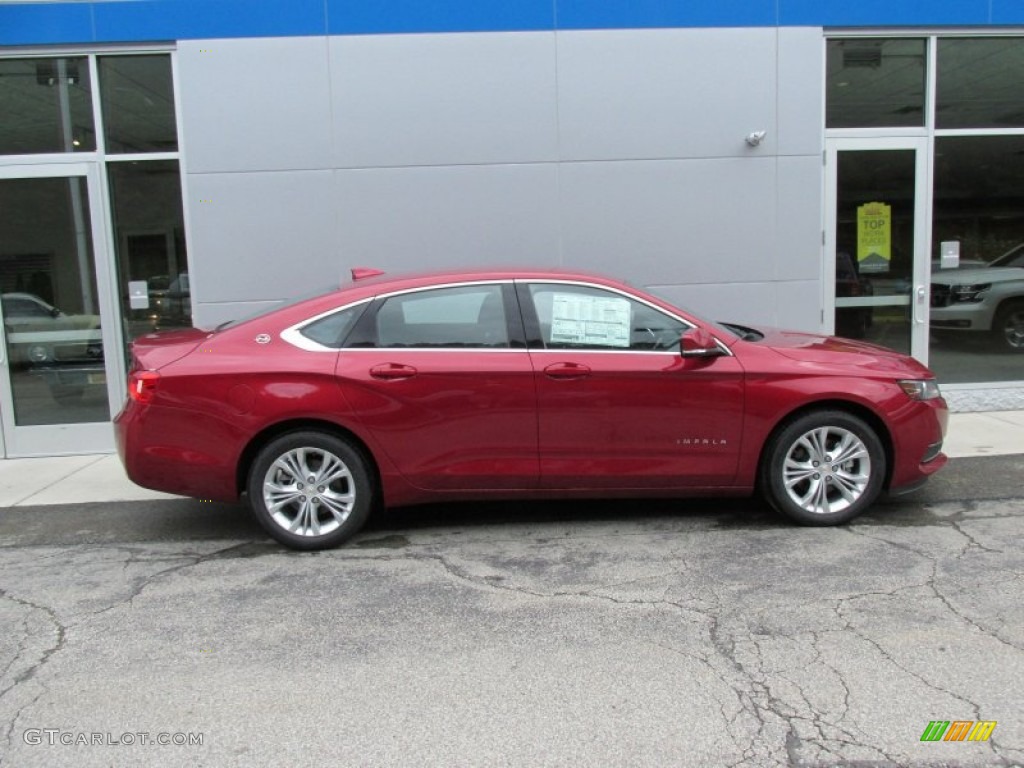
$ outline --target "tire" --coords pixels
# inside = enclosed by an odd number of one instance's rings
[[[1024,353],[1024,302],[1015,301],[1007,303],[1000,307],[996,314],[993,324],[993,337],[997,345],[1004,351]]]
[[[261,449],[250,469],[247,486],[249,504],[258,521],[271,537],[289,548],[300,550],[319,550],[339,546],[362,528],[373,504],[374,486],[371,480],[368,462],[361,452],[339,437],[320,431],[300,431],[286,434],[273,440]]]
[[[886,473],[886,456],[879,437],[873,429],[861,419],[844,411],[822,410],[804,414],[780,428],[769,441],[761,467],[761,487],[767,501],[778,511],[798,523],[811,526],[825,526],[845,523],[860,514],[873,503],[881,491]]]

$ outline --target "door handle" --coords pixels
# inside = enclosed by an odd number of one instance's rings
[[[567,362],[555,363],[544,368],[544,372],[548,377],[556,379],[577,379],[584,378],[590,375],[591,369],[587,366],[580,364]]]
[[[415,367],[401,364],[389,363],[375,366],[369,370],[371,377],[381,380],[393,380],[406,379],[415,376],[418,372]]]
[[[927,291],[925,286],[918,286],[916,290],[916,294],[913,313],[914,317],[914,322],[917,324],[921,324],[924,322],[923,317],[919,314],[919,310],[924,307],[925,302],[927,299]]]

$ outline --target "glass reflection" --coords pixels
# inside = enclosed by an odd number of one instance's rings
[[[177,152],[177,139],[170,57],[166,55],[123,55],[99,57],[99,75],[106,150],[110,153]]]
[[[959,383],[993,381],[1024,380],[1024,136],[961,136],[936,138],[931,301],[931,365],[943,381]]]
[[[881,39],[860,38],[827,41],[826,127],[831,128],[859,127],[918,127],[924,125],[926,46],[924,39]]]
[[[0,180],[0,241],[4,248],[0,266],[0,312],[3,318],[15,423],[20,426],[106,421],[109,417],[104,358],[89,221],[89,201],[84,177]]]
[[[937,65],[936,122],[938,128],[1000,128],[1024,126],[1024,105],[1021,98],[1021,83],[1024,78],[1024,38],[991,37],[967,39],[940,39],[938,43]]]
[[[26,154],[93,151],[97,148],[92,108],[90,75],[87,57],[58,58],[0,59],[0,134],[0,154]]]
[[[108,168],[122,309],[128,341],[153,330],[191,326],[191,294],[186,252],[180,178],[178,162],[157,160],[110,163]]]
[[[838,154],[836,237],[835,329],[838,335],[868,340],[908,354],[911,350],[910,305],[913,273],[915,189],[915,152],[911,150],[882,150],[878,151],[843,151]]]

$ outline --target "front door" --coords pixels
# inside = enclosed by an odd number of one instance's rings
[[[736,357],[682,358],[679,349],[680,336],[690,325],[638,300],[608,289],[568,282],[520,283],[520,297],[527,319],[536,387],[541,480],[542,487],[560,489],[603,487],[627,489],[675,488],[731,485],[735,479],[743,425],[744,373]]]
[[[911,355],[927,365],[928,344],[929,280],[930,271],[926,212],[927,168],[925,139],[829,139],[826,155],[827,174],[825,294],[826,324],[837,335],[870,341]]]
[[[105,244],[98,169],[84,162],[0,167],[0,314],[4,320],[0,336],[0,422],[4,455],[8,457],[71,454],[111,451],[113,444],[111,417],[122,397],[120,337],[117,325]]]

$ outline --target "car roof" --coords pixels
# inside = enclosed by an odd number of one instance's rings
[[[9,292],[0,295],[0,300],[21,299],[27,300],[44,306],[51,307],[52,305],[36,295],[25,292]]]
[[[619,286],[624,282],[598,273],[550,267],[502,267],[504,268],[438,270],[417,272],[385,273],[345,283],[340,288],[347,291],[362,287],[373,288],[368,294],[378,294],[383,292],[444,284],[450,282],[502,281],[515,279],[526,280],[548,279],[593,282]]]
[[[382,274],[353,281],[346,281],[335,289],[267,311],[251,318],[241,319],[231,326],[235,328],[266,322],[267,314],[274,314],[278,322],[289,324],[342,305],[354,304],[380,295],[459,283],[520,280],[555,280],[576,281],[621,288],[629,288],[623,281],[593,273],[549,267],[545,268],[503,268],[447,270]]]

